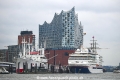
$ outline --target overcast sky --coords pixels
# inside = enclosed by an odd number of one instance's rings
[[[22,30],[32,30],[35,35],[36,35],[36,40],[38,44],[38,34],[39,30],[38,27],[40,23],[42,25],[46,20],[49,24],[51,22],[55,13],[60,13],[62,10],[67,11],[74,7],[75,7],[75,11],[78,15],[78,20],[81,21],[81,22],[84,27],[84,32],[86,32],[86,34],[84,37],[84,45],[85,47],[89,47],[90,45],[90,41],[92,38],[93,35],[97,41],[99,47],[104,48],[99,50],[98,49],[98,53],[103,56],[103,61],[104,61],[103,65],[111,65],[116,66],[119,64],[120,60],[120,0],[0,0],[0,49],[2,49],[7,48],[3,46],[14,45],[16,45],[17,44],[18,36]],[[103,49],[105,48],[110,48],[108,49]]]

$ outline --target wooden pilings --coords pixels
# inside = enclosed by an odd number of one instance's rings
[[[24,74],[29,74],[30,73],[31,74],[31,73],[35,73],[36,75],[37,73],[69,73],[69,68],[65,66],[63,66],[60,64],[55,66],[55,65],[50,65],[50,71],[49,71],[43,67],[42,67],[42,63],[37,64],[37,63],[31,63],[29,64],[27,62],[21,63],[20,62],[18,63],[17,73],[24,73]],[[9,72],[11,72],[12,73],[12,69],[10,69],[10,67],[13,67],[11,65],[9,66]],[[23,70],[24,70],[21,72],[21,65]],[[29,66],[29,67],[28,66]],[[29,68],[29,69],[28,69]]]
[[[34,73],[34,74],[43,73],[69,73],[70,72],[68,67],[66,66],[62,66],[61,64],[54,66],[56,65],[51,65],[50,67],[50,71],[49,71],[46,69],[42,67],[42,63],[39,64],[39,68],[37,63],[32,64],[34,63],[32,63],[28,64],[27,62],[21,63],[19,62],[18,64],[17,73],[21,73],[27,74],[31,73],[29,74]],[[13,66],[11,65],[9,65],[9,71],[12,75],[12,71],[13,71],[11,67]],[[23,71],[21,72],[21,69],[20,65],[23,66]],[[29,65],[29,70],[28,68]]]
[[[51,72],[54,73],[55,71],[55,66],[53,64],[51,67]]]
[[[11,63],[10,65],[9,63],[8,72],[12,74],[13,72],[13,67]]]
[[[25,64],[23,62],[23,74],[25,71]]]
[[[16,72],[19,73],[20,73],[20,69],[19,65],[20,67],[20,62],[18,62],[18,68]]]
[[[35,74],[37,71],[37,62],[35,65]]]
[[[33,69],[32,64],[31,62],[31,64],[31,68],[30,72],[32,72],[32,67]]]
[[[41,62],[40,64],[40,70],[41,68]]]
[[[23,73],[27,73],[28,71],[28,65],[26,61],[24,64],[23,62]]]

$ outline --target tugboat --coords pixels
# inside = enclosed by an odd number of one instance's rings
[[[92,42],[93,47],[89,48],[83,48],[83,46],[81,46],[81,48],[76,50],[75,53],[70,54],[69,56],[68,63],[69,71],[72,73],[103,73],[103,69],[102,64],[103,60],[102,62],[102,56],[99,55],[96,50],[96,43],[94,39],[94,36],[93,39],[93,44]]]

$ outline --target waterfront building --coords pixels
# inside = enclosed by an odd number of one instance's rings
[[[30,45],[31,43],[34,47],[35,45],[35,36],[32,31],[21,31],[20,35],[18,35],[18,45],[21,45],[22,43],[22,41],[24,38],[27,43],[30,42]]]
[[[64,11],[62,10],[60,14],[55,13],[54,17],[51,23],[47,23],[46,21],[42,24],[44,25],[39,25],[39,47],[40,47],[42,43],[42,46],[46,45],[45,46],[45,48],[51,50],[51,49],[54,50],[60,50],[60,49],[64,50],[62,49],[67,50],[73,50],[79,47],[83,44],[83,25],[82,27],[81,22],[78,21],[78,14],[75,14],[75,8],[73,7],[72,9],[68,11]]]
[[[31,44],[30,47],[31,45],[30,50],[31,51],[34,46],[35,48],[35,36],[32,31],[21,31],[20,35],[18,35],[18,41],[19,51],[22,52],[23,52],[22,49],[23,51],[22,45],[22,41],[25,39],[26,44],[29,44],[27,43]],[[28,49],[28,45],[26,45],[27,50]]]
[[[16,62],[16,58],[17,58],[19,53],[19,49],[18,45],[9,45],[8,48],[8,62]]]
[[[21,31],[20,35],[18,35],[18,45],[12,45],[6,46],[9,48],[7,49],[1,49],[0,52],[0,61],[5,61],[12,62],[16,62],[16,60],[18,56],[19,52],[22,52],[22,48],[23,50],[22,45],[22,40],[25,39],[26,43],[30,43],[31,45],[35,46],[35,35],[33,35],[32,31]],[[26,48],[28,47],[27,45]]]
[[[55,13],[53,20],[52,19],[51,23],[47,23],[46,21],[42,24],[44,25],[39,25],[39,47],[41,47],[41,45],[46,48],[45,53],[48,60],[48,64],[53,65],[57,65],[62,64],[60,65],[67,66],[68,64],[68,62],[69,54],[74,53],[75,49],[79,48],[82,44],[83,46],[83,27],[81,23],[81,22],[78,21],[78,14],[75,13],[75,8],[73,7],[72,9],[68,11],[64,11],[62,10],[60,14]],[[48,53],[50,54],[47,54]]]
[[[8,60],[8,49],[0,49],[0,62],[7,62]]]

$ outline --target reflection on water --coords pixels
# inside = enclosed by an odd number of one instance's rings
[[[0,80],[120,80],[120,73],[119,73],[105,72],[107,73],[97,74],[64,74],[66,73],[62,74],[57,74],[59,73],[55,74],[15,74],[17,73],[9,74],[0,74]]]

